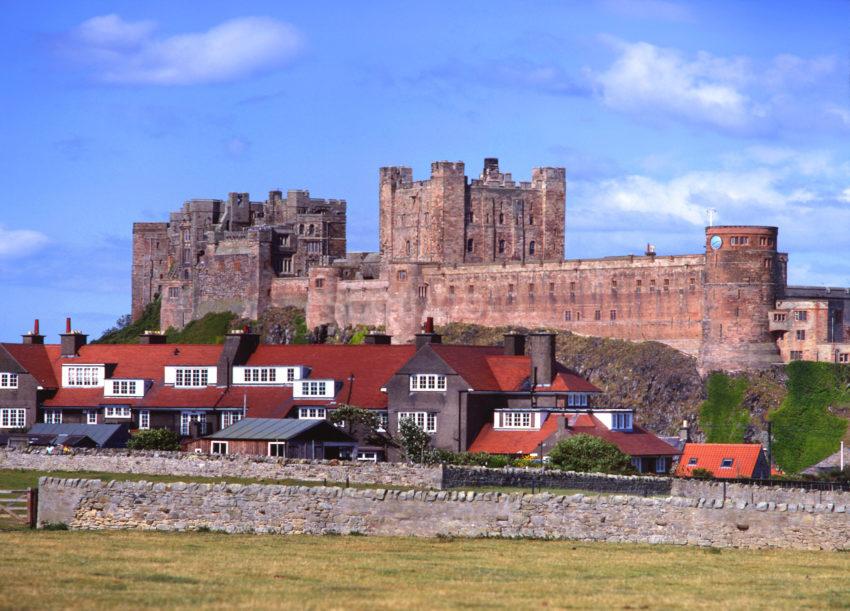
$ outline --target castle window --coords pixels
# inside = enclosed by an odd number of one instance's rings
[[[427,293],[428,285],[426,284],[424,285],[419,286],[418,292],[420,300],[421,299],[426,299],[427,297]]]
[[[609,315],[609,317],[611,321],[615,321],[617,317],[617,311],[615,310],[610,310]]]
[[[408,241],[406,241],[405,247],[406,255],[409,256],[411,255],[411,243],[408,239]]]
[[[474,239],[472,238],[468,238],[466,244],[466,251],[471,254],[474,250]]]
[[[304,234],[305,230],[305,226],[304,224],[300,224],[299,227],[299,234],[302,235]]]
[[[535,253],[535,241],[533,240],[531,240],[529,244],[529,255],[534,255]]]
[[[508,285],[508,293],[511,294],[514,292],[514,283],[513,285],[512,283]]]
[[[808,312],[800,310],[802,311],[794,311],[794,320],[799,321],[806,321],[807,319],[807,313]]]
[[[691,277],[690,279],[689,277],[689,288],[690,292],[695,292],[695,278]]]
[[[765,258],[763,262],[763,267],[768,270],[772,268],[772,259],[768,258]]]
[[[617,280],[612,280],[611,283],[612,292],[616,292],[617,288]]]
[[[449,285],[448,289],[449,295],[453,296],[455,293],[455,286],[453,285]]]
[[[308,227],[308,235],[314,235],[315,231],[315,226],[312,224],[311,223]]]
[[[467,212],[466,218],[466,222],[470,224],[474,222],[474,215],[472,210],[471,210]]]
[[[312,254],[321,254],[321,241],[311,241],[307,243],[307,253]]]
[[[183,241],[186,243],[190,242],[190,232],[188,229],[183,231]]]
[[[601,310],[595,310],[594,316],[594,320],[599,321],[601,320]]]
[[[498,220],[499,218],[499,224],[504,224],[504,213],[501,213],[500,211],[499,215]]]
[[[191,251],[189,248],[185,248],[184,250],[183,248],[183,261],[186,265],[187,264],[191,262]]]
[[[576,311],[575,314],[575,320],[578,321],[576,322],[581,321],[581,311]]]
[[[569,286],[571,292],[575,291],[576,285],[577,284],[573,281],[571,281]]]
[[[550,295],[554,294],[555,290],[555,283],[553,282],[552,281],[549,285],[549,291]]]
[[[324,283],[324,279],[322,278],[317,278],[315,281],[315,287],[318,288],[323,288]]]
[[[798,361],[803,359],[803,352],[801,351],[793,351],[793,349],[790,353],[790,360],[794,361]]]
[[[282,259],[282,264],[281,269],[283,273],[292,273],[292,260],[291,256],[286,258]]]
[[[653,278],[651,281],[650,279],[650,292],[654,292],[656,287],[656,282]]]
[[[850,363],[850,353],[840,353],[838,357],[838,362],[841,363]]]
[[[642,281],[641,279],[637,279],[636,282],[635,292],[640,294],[642,285]]]
[[[503,240],[499,240],[498,245],[498,252],[500,253],[504,253],[505,251],[505,241]]]
[[[406,281],[407,277],[407,271],[402,269],[397,271],[397,280],[400,281]]]
[[[467,293],[470,295],[473,295],[474,293],[474,286],[472,285],[468,285],[467,289]]]
[[[530,214],[529,217],[529,225],[534,225],[534,218],[533,214]]]
[[[774,322],[782,322],[786,321],[786,314],[782,313],[774,313],[773,318]]]
[[[796,330],[796,339],[801,341],[806,339],[806,331],[804,330]]]
[[[568,310],[564,312],[564,320],[569,322],[570,320],[571,322],[571,311]]]
[[[168,292],[168,297],[171,299],[175,299],[179,297],[179,291],[180,291],[179,287],[169,287]]]
[[[768,245],[767,241],[769,239],[766,237],[760,237],[759,240],[759,245],[762,246],[766,246]]]
[[[669,292],[669,283],[670,283],[669,279],[664,279],[663,286],[663,291],[665,292]]]
[[[535,285],[533,283],[529,283],[528,288],[528,292],[532,294],[533,294],[535,289]]]

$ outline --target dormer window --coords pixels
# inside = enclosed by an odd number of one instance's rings
[[[293,391],[293,398],[325,398],[329,399],[334,397],[335,393],[335,384],[334,380],[299,380],[294,382]]]
[[[585,393],[569,393],[567,398],[568,406],[571,407],[586,407],[588,404],[588,395]]]
[[[0,374],[0,388],[5,389],[18,389],[18,374],[14,373],[8,373],[4,372]]]
[[[94,366],[63,366],[62,370],[63,374],[63,386],[70,387],[98,387],[103,385],[104,367],[100,365]]]
[[[514,412],[507,411],[503,412],[496,412],[495,417],[495,428],[519,428],[528,429],[535,428],[535,419],[532,413],[527,411],[518,411]]]
[[[696,466],[698,462],[698,458],[696,457],[691,457],[688,462],[688,466],[692,466],[690,467]]]
[[[632,430],[633,418],[633,414],[626,412],[612,413],[612,430],[628,431]]]
[[[731,469],[733,465],[734,459],[732,458],[726,458],[722,459],[720,467],[723,469]]]
[[[410,391],[446,391],[446,376],[437,374],[415,374],[410,376]]]
[[[209,378],[207,368],[176,368],[175,373],[175,386],[184,387],[196,387],[207,386]]]
[[[145,385],[144,380],[122,379],[114,379],[110,380],[106,380],[104,384],[104,396],[120,396],[139,397],[144,396]]]

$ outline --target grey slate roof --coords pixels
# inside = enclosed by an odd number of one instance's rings
[[[323,426],[327,422],[323,420],[305,420],[289,418],[245,418],[230,426],[208,436],[209,439],[271,440],[287,440],[295,437],[317,426]]]
[[[86,436],[93,440],[98,446],[103,446],[109,442],[113,436],[119,434],[126,425],[120,424],[58,424],[36,423],[29,429],[28,434],[32,435],[79,436]]]

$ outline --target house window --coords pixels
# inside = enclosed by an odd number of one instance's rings
[[[466,251],[471,254],[474,250],[474,239],[472,238],[468,238],[466,244]]]
[[[609,315],[609,317],[611,321],[615,321],[617,317],[617,313],[616,310],[610,310]]]
[[[94,367],[77,366],[79,367],[67,367],[67,386],[85,386],[90,387],[99,385],[99,367]]]
[[[62,414],[61,410],[44,410],[44,423],[53,424],[62,424]]]
[[[534,255],[535,251],[536,245],[534,240],[531,240],[529,244],[529,255]]]
[[[594,320],[599,321],[601,320],[601,310],[595,310],[594,315]]]
[[[18,388],[18,374],[14,373],[0,373],[0,388],[9,389],[14,389]]]
[[[794,311],[794,320],[799,321],[806,321],[807,319],[807,311],[801,310],[796,310],[798,311]]]
[[[268,456],[275,457],[286,457],[286,442],[268,442]]]
[[[150,410],[142,410],[138,412],[139,418],[139,429],[144,430],[150,430]]]
[[[500,253],[504,253],[505,251],[505,240],[499,240],[498,245],[498,252]]]
[[[356,459],[363,462],[372,462],[377,463],[377,452],[373,451],[358,451]]]
[[[104,408],[104,418],[116,418],[127,419],[131,418],[131,408],[128,406],[108,406]]]
[[[632,429],[632,413],[612,413],[612,430],[623,430],[627,431]]]
[[[667,469],[667,459],[664,457],[656,457],[656,464],[655,469],[656,473],[666,473]]]
[[[803,352],[801,351],[793,351],[793,349],[790,353],[790,359],[793,361],[803,360]]]
[[[570,393],[567,395],[568,407],[586,407],[588,404],[588,395],[585,393]]]
[[[247,382],[259,383],[266,382],[276,382],[276,368],[244,368],[244,381]]]
[[[842,363],[846,363],[850,362],[850,353],[840,353],[838,358],[838,362]]]
[[[206,429],[206,412],[195,412],[185,411],[181,413],[181,424],[180,431],[182,435],[189,435],[192,421],[200,424],[200,433],[205,435]]]
[[[376,415],[378,416],[379,424],[376,432],[386,432],[389,427],[389,416],[387,412],[380,412]]]
[[[497,418],[499,415],[501,419],[500,426],[502,428],[532,428],[533,425],[532,412],[497,412]]]
[[[222,412],[221,417],[221,427],[222,429],[230,426],[241,420],[243,416],[243,412],[240,410],[236,411],[228,411]]]
[[[805,340],[806,338],[806,331],[804,330],[796,330],[795,335],[797,340]]]
[[[568,310],[564,312],[564,320],[567,321],[571,321],[572,317],[572,312]]]
[[[425,412],[400,412],[398,415],[399,429],[400,431],[401,423],[404,419],[412,419],[417,426],[427,433],[435,433],[437,428],[436,425],[436,414]]]
[[[208,382],[208,368],[177,368],[175,372],[175,386],[180,387],[196,387],[207,386]]]
[[[299,419],[322,420],[326,418],[327,412],[326,408],[316,407],[300,407],[299,410]]]
[[[132,380],[112,380],[112,395],[129,395],[131,396],[136,395],[137,382]]]
[[[0,428],[11,428],[15,429],[20,428],[25,428],[26,424],[26,410],[17,408],[5,408],[0,410]]]
[[[296,380],[296,368],[292,367],[286,369],[286,381],[288,382],[292,382]]]
[[[688,466],[696,466],[698,462],[698,458],[696,457],[690,457],[688,462]]]
[[[398,270],[397,275],[397,280],[400,281],[406,281],[407,277],[407,275],[406,270]]]
[[[327,393],[327,381],[303,381],[301,384],[301,391],[299,396],[325,396]]]
[[[228,445],[229,445],[227,441],[211,441],[211,454],[222,455],[228,455]]]
[[[93,410],[86,410],[85,413],[86,424],[93,425],[98,423],[97,418],[97,411]]]
[[[733,465],[734,459],[732,458],[723,458],[720,467],[723,469],[731,469]]]
[[[410,376],[410,391],[446,391],[446,375],[430,374],[416,374]]]

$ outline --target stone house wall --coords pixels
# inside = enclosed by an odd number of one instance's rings
[[[434,491],[409,491],[324,487],[126,482],[70,479],[42,478],[39,483],[38,524],[63,523],[73,529],[94,530],[132,529],[166,531],[188,531],[203,528],[232,533],[314,534],[357,534],[375,536],[397,536],[520,537],[592,541],[690,545],[718,547],[850,550],[850,518],[846,506],[822,505],[807,507],[789,504],[708,501],[673,497],[661,499],[626,496],[570,496]]]

